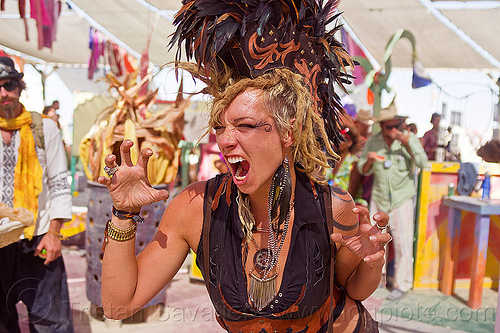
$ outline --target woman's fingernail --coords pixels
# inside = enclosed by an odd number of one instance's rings
[[[371,236],[369,237],[370,241],[376,241],[377,238],[375,236]]]

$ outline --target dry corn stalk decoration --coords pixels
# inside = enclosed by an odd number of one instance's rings
[[[184,111],[189,104],[189,99],[182,99],[182,83],[176,100],[172,106],[164,110],[153,112],[148,111],[156,101],[157,91],[149,91],[144,95],[139,94],[140,87],[152,78],[151,74],[146,75],[140,82],[136,83],[135,77],[136,73],[128,74],[122,82],[109,72],[106,78],[111,91],[115,89],[119,96],[113,106],[104,109],[97,117],[95,122],[85,137],[81,141],[79,149],[80,159],[83,165],[85,174],[89,180],[96,181],[99,176],[105,175],[103,170],[105,156],[111,153],[117,154],[117,161],[120,165],[119,146],[124,139],[131,139],[134,143],[131,152],[133,163],[137,162],[138,152],[144,148],[151,148],[154,152],[148,163],[148,176],[151,184],[154,185],[171,182],[176,176],[179,163],[180,149],[178,145],[183,135],[182,131],[184,119]]]

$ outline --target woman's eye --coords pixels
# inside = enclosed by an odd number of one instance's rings
[[[238,126],[238,127],[245,128],[256,128],[256,126],[251,124],[241,124],[239,125]]]
[[[217,131],[223,129],[223,126],[219,125],[217,125],[213,127],[215,131]]]

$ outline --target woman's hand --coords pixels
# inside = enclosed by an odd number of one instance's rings
[[[120,147],[121,164],[116,171],[111,177],[101,176],[97,179],[99,183],[108,187],[113,204],[116,209],[131,212],[139,212],[143,206],[162,200],[166,200],[169,195],[168,190],[157,190],[152,187],[147,178],[147,166],[149,158],[153,154],[152,150],[148,148],[141,150],[136,166],[132,163],[130,149],[133,145],[132,141],[127,139],[123,141]],[[115,155],[110,154],[105,157],[105,163],[107,167],[112,168],[117,166]]]
[[[372,217],[377,224],[373,225],[370,222],[369,210],[365,207],[358,206],[353,209],[353,213],[358,214],[360,222],[358,232],[353,236],[345,236],[339,233],[334,233],[330,236],[333,241],[347,248],[353,253],[360,258],[367,264],[372,267],[381,266],[385,263],[384,257],[385,251],[385,245],[392,240],[391,234],[385,232],[388,227],[389,216],[382,212],[378,212]]]

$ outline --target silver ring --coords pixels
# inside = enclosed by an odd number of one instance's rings
[[[380,242],[380,244],[384,247],[393,240],[393,237],[391,236],[390,240],[389,240],[386,242]]]
[[[388,224],[384,226],[380,226],[377,221],[376,224],[376,225],[378,229],[384,231],[382,230],[390,229],[390,228],[389,224]]]
[[[107,166],[103,166],[105,167],[103,168],[106,173],[109,177],[112,177],[118,169],[118,166],[112,167],[112,168]]]

